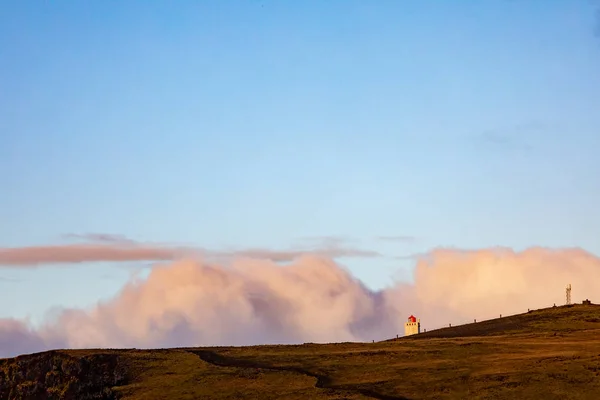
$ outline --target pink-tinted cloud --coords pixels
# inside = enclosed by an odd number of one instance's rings
[[[377,252],[327,243],[305,249],[278,250],[258,249],[241,249],[225,251],[211,251],[200,248],[171,247],[162,245],[139,243],[133,241],[122,236],[99,234],[88,234],[86,235],[69,235],[69,237],[76,237],[92,241],[92,243],[12,248],[0,248],[0,267],[38,267],[51,264],[66,264],[92,262],[170,261],[186,258],[197,258],[220,259],[243,258],[262,259],[283,262],[288,262],[308,253],[332,258],[349,257],[376,257],[380,256]]]
[[[600,258],[580,249],[563,249],[557,250],[535,247],[521,252],[516,252],[507,248],[465,251],[440,249],[433,252],[419,262],[415,271],[416,301],[426,309],[433,310],[443,303],[456,314],[466,320],[474,318],[489,318],[501,314],[521,313],[529,308],[537,308],[563,304],[565,300],[565,288],[567,284],[572,283],[574,300],[581,301],[588,298],[600,301]]]
[[[0,248],[0,266],[36,267],[45,264],[94,262],[107,261],[117,262],[128,261],[151,261],[172,260],[185,255],[185,250],[167,248],[140,246],[134,246],[99,244],[73,244],[71,245],[40,246],[17,248]]]
[[[34,330],[24,323],[0,321],[0,357],[57,346],[78,347],[159,347],[343,341],[368,341],[392,337],[403,332],[403,324],[409,314],[416,314],[427,329],[514,313],[564,303],[564,287],[570,282],[573,286],[573,298],[578,301],[585,299],[600,300],[600,258],[579,249],[553,250],[533,248],[521,253],[508,249],[492,249],[473,251],[437,249],[417,263],[412,284],[401,284],[378,291],[370,291],[341,266],[330,259],[315,255],[301,257],[289,265],[281,265],[269,260],[244,258],[225,265],[196,261],[179,261],[155,266],[147,278],[132,281],[113,299],[88,310],[65,310],[55,319]]]

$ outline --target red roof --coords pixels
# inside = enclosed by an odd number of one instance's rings
[[[412,314],[408,319],[410,323],[411,322],[417,322],[416,316],[415,318]]]

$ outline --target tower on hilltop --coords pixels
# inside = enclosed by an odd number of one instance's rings
[[[408,318],[408,320],[405,324],[405,336],[413,335],[415,334],[419,334],[420,332],[420,319],[418,319],[412,315]]]

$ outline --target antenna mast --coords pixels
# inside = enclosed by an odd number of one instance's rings
[[[566,305],[571,305],[571,284],[568,284],[566,288]]]

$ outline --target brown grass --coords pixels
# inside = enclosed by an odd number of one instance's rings
[[[125,399],[365,399],[600,399],[600,306],[579,306],[539,310],[520,315],[438,330],[415,336],[376,343],[309,344],[294,346],[221,347],[160,350],[117,350],[67,351],[72,358],[101,353],[118,355],[120,365],[127,373],[127,382],[112,388],[112,394]]]

